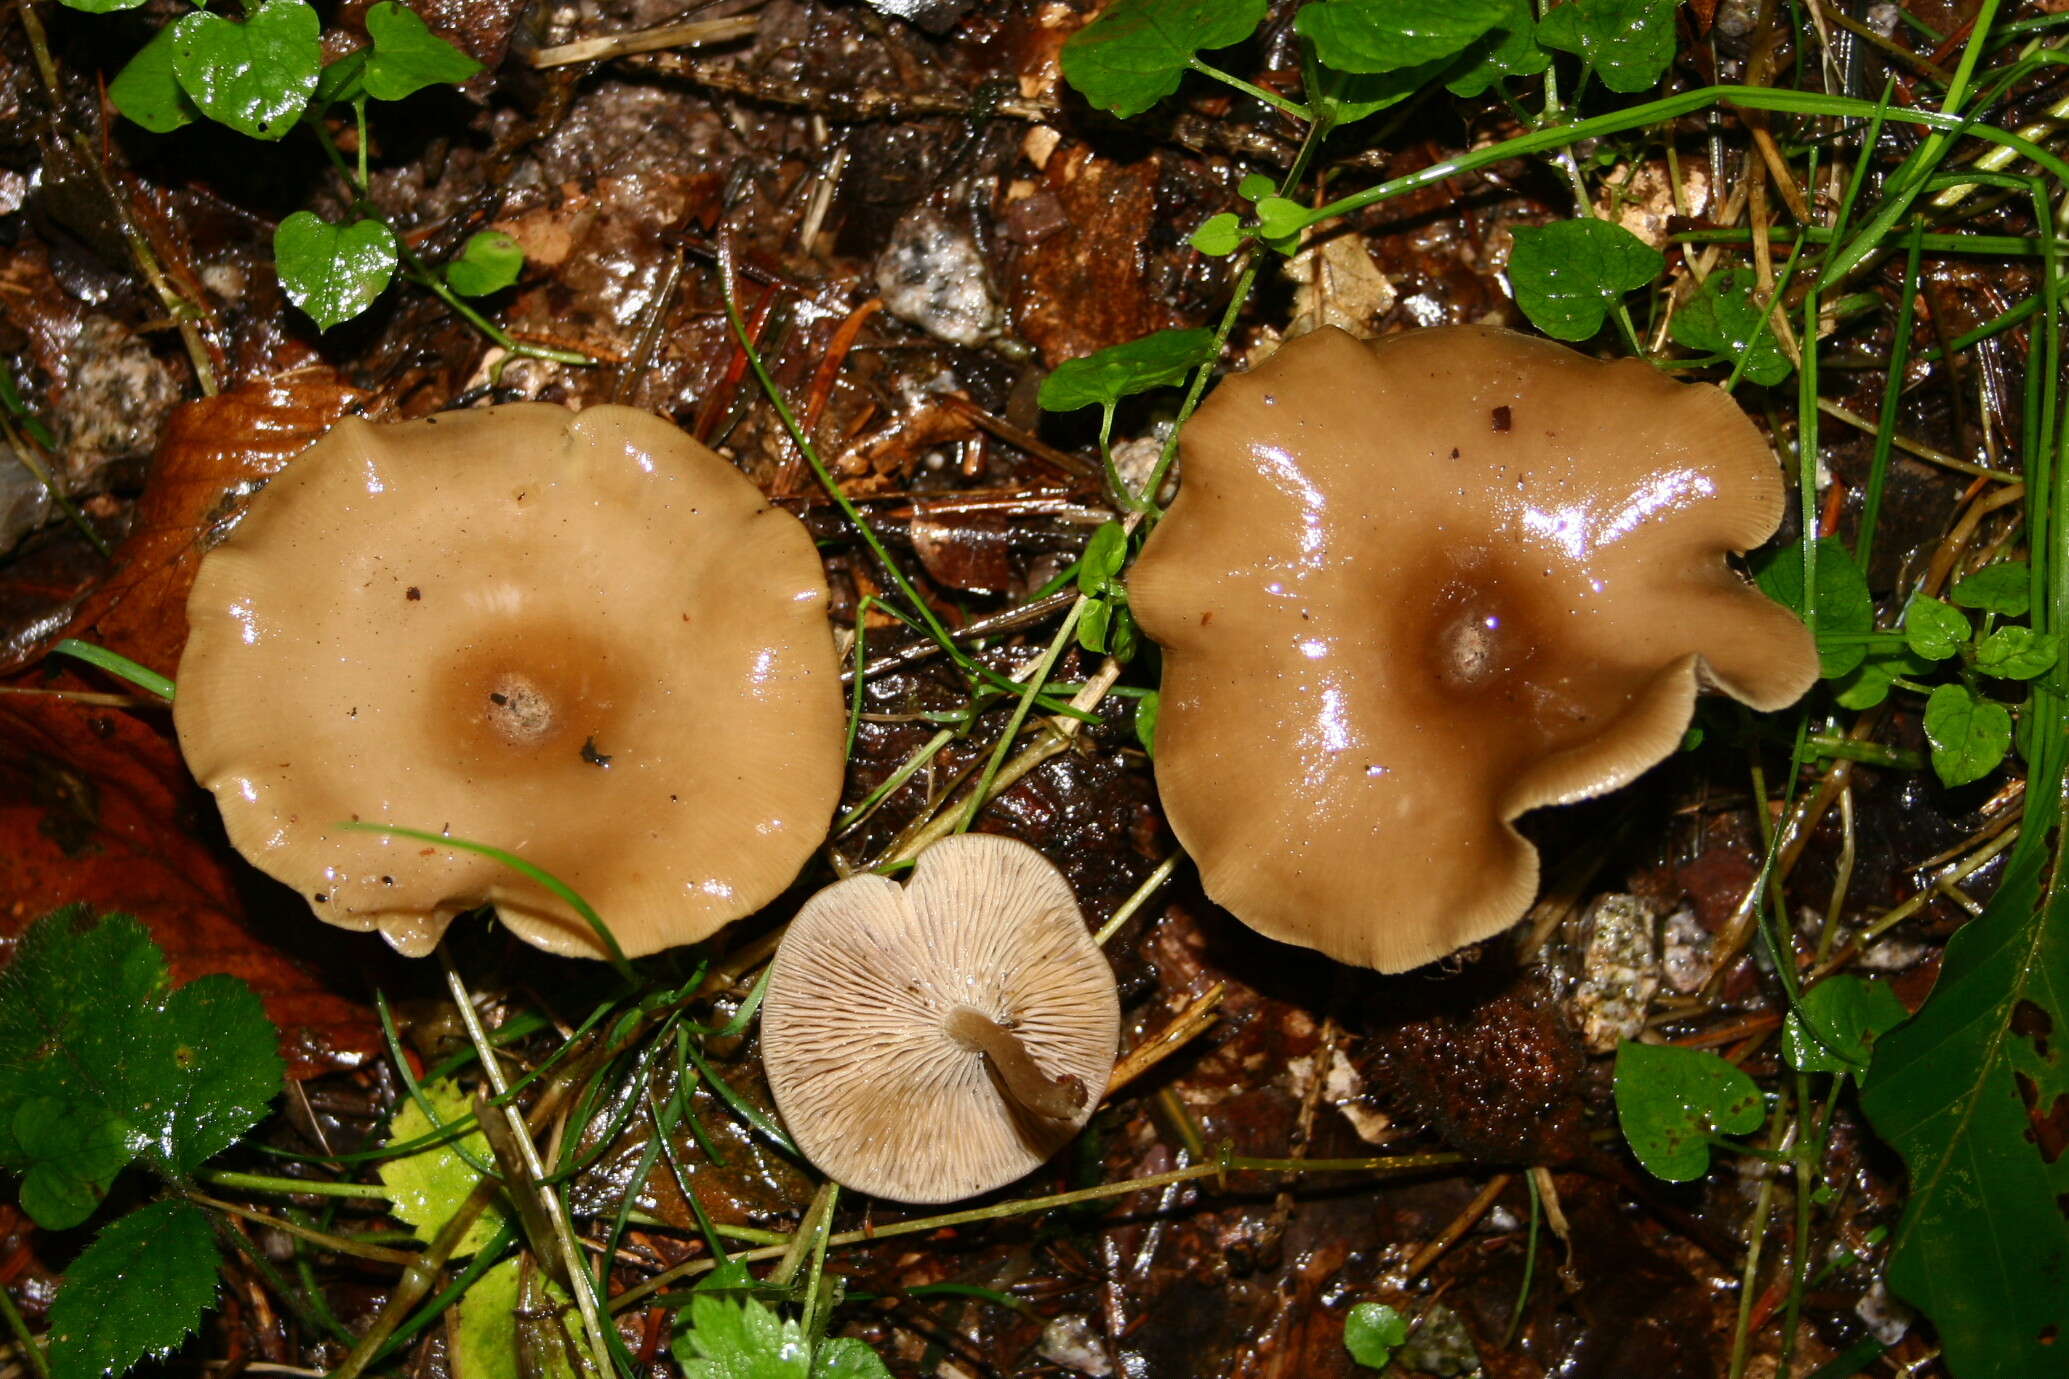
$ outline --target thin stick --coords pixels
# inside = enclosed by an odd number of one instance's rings
[[[671,49],[702,47],[756,34],[760,23],[760,15],[742,15],[725,18],[670,25],[619,34],[597,36],[538,50],[531,58],[533,68],[542,69]]]
[[[1220,981],[1188,1005],[1165,1027],[1139,1045],[1120,1061],[1109,1080],[1103,1099],[1111,1099],[1118,1091],[1150,1069],[1182,1048],[1214,1021],[1218,1007],[1226,995],[1227,984]]]

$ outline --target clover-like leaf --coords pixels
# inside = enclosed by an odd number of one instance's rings
[[[1816,544],[1816,600],[1821,671],[1826,678],[1841,677],[1861,666],[1867,654],[1865,644],[1834,639],[1873,631],[1874,610],[1866,580],[1850,551],[1838,540],[1820,537]],[[1764,593],[1803,616],[1805,611],[1802,546],[1799,542],[1759,557],[1754,563],[1755,581]]]
[[[1932,766],[1943,783],[1951,787],[1970,783],[1994,771],[2010,750],[2013,724],[2007,707],[1978,695],[1961,683],[1939,685],[1928,698],[1923,726],[1931,749]]]
[[[1587,340],[1601,329],[1610,307],[1630,291],[1652,282],[1666,267],[1663,255],[1619,224],[1588,218],[1517,229],[1508,271],[1518,305],[1535,326],[1551,337],[1567,341]]]
[[[1675,11],[1681,0],[1571,0],[1547,12],[1537,27],[1536,39],[1543,46],[1577,54],[1594,69],[1602,83],[1612,92],[1631,94],[1646,91],[1657,85],[1674,59],[1675,44]]]
[[[1791,1066],[1801,1071],[1851,1074],[1857,1078],[1866,1073],[1874,1040],[1906,1019],[1910,1014],[1888,985],[1849,975],[1835,976],[1806,991],[1796,1009],[1787,1014],[1784,1027],[1784,1052]]]
[[[175,26],[168,25],[160,29],[108,84],[108,96],[123,116],[153,133],[169,133],[193,121],[199,112],[178,81],[174,68]]]
[[[277,141],[291,129],[315,91],[322,62],[320,22],[314,9],[303,0],[266,0],[241,23],[205,11],[190,13],[172,24],[173,70],[180,85],[201,113],[254,138]]]
[[[1772,386],[1788,376],[1793,367],[1769,328],[1766,306],[1753,303],[1756,280],[1751,270],[1737,267],[1714,272],[1674,318],[1671,330],[1674,340],[1690,348],[1713,352],[1733,361],[1745,355],[1744,376],[1763,386]]]
[[[345,225],[332,225],[311,212],[298,211],[285,218],[276,230],[274,244],[278,274],[290,300],[325,330],[364,312],[388,286],[398,262],[397,240],[392,230],[380,220],[364,219]]]
[[[1906,609],[1902,625],[1907,645],[1913,653],[1929,661],[1944,660],[1953,657],[1974,631],[1966,618],[1957,608],[1921,594]]]
[[[1362,1366],[1380,1370],[1390,1363],[1395,1353],[1407,1340],[1410,1328],[1408,1321],[1397,1309],[1385,1304],[1367,1302],[1354,1305],[1346,1319],[1344,1329],[1344,1343],[1353,1360]]]
[[[1994,631],[1978,646],[1974,665],[1979,672],[2000,679],[2029,680],[2045,673],[2057,663],[2060,653],[2059,639],[2055,634],[2038,632],[2022,626],[2007,626]]]
[[[381,0],[366,12],[365,24],[372,48],[361,79],[366,93],[375,100],[398,101],[433,85],[461,85],[483,70],[482,64],[433,31],[416,12],[391,0]]]
[[[1444,84],[1453,95],[1469,98],[1479,96],[1505,77],[1534,75],[1545,70],[1551,58],[1535,41],[1536,18],[1531,0],[1506,0],[1503,15],[1484,36],[1469,48]]]
[[[113,1222],[71,1265],[49,1313],[50,1379],[105,1379],[123,1373],[141,1359],[166,1357],[192,1333],[216,1297],[220,1257],[206,1213],[187,1202],[170,1200],[149,1204]]]
[[[2014,617],[2023,616],[2030,607],[2031,573],[2027,561],[2007,560],[1991,564],[1956,583],[1948,596],[1958,606]]]
[[[446,277],[453,289],[466,297],[486,296],[511,286],[517,279],[524,265],[524,253],[520,244],[504,231],[484,230],[470,237],[459,255],[446,267]]]
[[[1667,1181],[1692,1181],[1708,1170],[1711,1134],[1745,1134],[1757,1129],[1766,1117],[1758,1085],[1744,1072],[1711,1051],[1625,1041],[1617,1052],[1614,1075],[1614,1096],[1620,1126],[1635,1156],[1649,1172]]]
[[[1457,56],[1509,15],[1509,0],[1323,0],[1303,6],[1295,20],[1296,30],[1313,43],[1317,58],[1326,66],[1345,73],[1374,74],[1421,66]]]
[[[1037,396],[1041,409],[1063,413],[1089,406],[1114,406],[1122,397],[1184,382],[1193,370],[1213,357],[1215,333],[1202,329],[1164,330],[1060,364],[1044,381]]]
[[[1268,0],[1114,0],[1095,21],[1077,32],[1062,46],[1061,63],[1065,79],[1093,104],[1125,119],[1138,115],[1175,91],[1197,52],[1238,44],[1256,30],[1268,10]]]

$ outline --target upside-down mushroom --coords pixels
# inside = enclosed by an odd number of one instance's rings
[[[404,954],[427,953],[456,913],[489,903],[523,939],[556,953],[599,955],[599,940],[570,907],[532,881],[481,854],[337,827],[348,820],[420,829],[503,849],[561,878],[596,909],[628,956],[693,941],[764,904],[787,885],[821,839],[843,778],[843,721],[822,569],[806,531],[723,460],[663,420],[626,408],[515,404],[384,426],[346,419],[257,494],[235,532],[205,558],[188,604],[192,631],[179,670],[175,721],[189,768],[216,795],[230,839],[253,864],[306,895],[319,917],[353,929],[378,930]]]
[[[1795,701],[1818,674],[1814,643],[1798,619],[1754,589],[1725,562],[1774,533],[1784,501],[1779,468],[1759,432],[1719,388],[1675,382],[1641,361],[1600,362],[1546,341],[1484,326],[1420,330],[1367,344],[1331,327],[1290,342],[1257,369],[1223,383],[1182,435],[1182,490],[1128,582],[1134,612],[1165,654],[1156,772],[1164,807],[1213,899],[1260,932],[1384,971],[1405,970],[1497,933],[1523,914],[1536,890],[1539,858],[1510,822],[1525,811],[1604,793],[1625,784],[1676,749],[1704,687],[1767,711]]]
[[[864,873],[816,893],[793,920],[775,956],[762,1015],[762,1058],[783,1122],[811,1162],[845,1186],[897,1201],[928,1204],[972,1196],[1011,1182],[1037,1167],[1083,1126],[1106,1088],[1119,1035],[1119,1005],[1112,970],[1092,940],[1068,881],[1032,847],[1004,837],[970,834],[947,838],[922,852],[909,885]]]

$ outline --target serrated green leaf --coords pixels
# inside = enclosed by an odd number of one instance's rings
[[[83,1106],[40,1095],[23,1102],[14,1115],[13,1138],[29,1166],[19,1191],[22,1208],[43,1228],[62,1231],[83,1223],[96,1210],[116,1175],[132,1160],[131,1126],[118,1114],[102,1106]]]
[[[1195,53],[1239,43],[1255,31],[1267,12],[1269,0],[1115,0],[1095,21],[1073,35],[1062,48],[1061,65],[1066,80],[1093,104],[1124,119],[1140,114],[1177,89]]]
[[[502,231],[486,230],[471,236],[458,256],[447,266],[446,275],[451,286],[463,296],[474,297],[485,296],[509,287],[517,280],[524,263],[523,249],[514,238]]]
[[[1681,0],[1570,0],[1547,13],[1535,30],[1538,44],[1576,54],[1589,64],[1607,89],[1624,95],[1647,91],[1658,84],[1673,61],[1675,49],[1675,11]]]
[[[1385,1304],[1368,1302],[1355,1305],[1346,1318],[1344,1329],[1344,1343],[1353,1360],[1362,1366],[1381,1370],[1390,1363],[1396,1350],[1406,1343],[1410,1330],[1408,1320],[1394,1308]]]
[[[1078,592],[1090,596],[1106,592],[1113,584],[1127,558],[1127,534],[1120,522],[1107,522],[1096,530],[1080,560],[1077,581]]]
[[[1446,82],[1446,89],[1456,96],[1468,98],[1480,96],[1503,78],[1543,73],[1551,60],[1535,41],[1535,12],[1530,0],[1506,0],[1502,16],[1488,32],[1468,49]]]
[[[1784,1027],[1784,1053],[1792,1067],[1805,1072],[1850,1073],[1858,1078],[1867,1071],[1874,1042],[1910,1015],[1889,985],[1847,975],[1830,978],[1805,992],[1797,1008],[1787,1015]]]
[[[2029,609],[2031,572],[2026,561],[2006,560],[1989,565],[1956,583],[1950,594],[1951,601],[1960,606],[2015,617],[2024,616]]]
[[[382,0],[367,11],[365,22],[372,49],[362,77],[365,92],[375,100],[398,101],[432,85],[461,85],[483,70],[482,64],[433,31],[416,12],[391,0]]]
[[[2059,640],[2054,634],[2039,633],[2020,625],[1998,628],[1977,647],[1975,668],[1983,674],[2002,679],[2029,680],[2045,673],[2057,663],[2060,651]]]
[[[1156,733],[1161,703],[1160,694],[1154,690],[1146,693],[1137,701],[1134,715],[1133,728],[1136,739],[1150,757],[1154,760]]]
[[[1182,384],[1193,370],[1212,358],[1215,343],[1213,331],[1199,330],[1165,330],[1061,364],[1044,380],[1037,398],[1042,410],[1065,412],[1089,406],[1112,406],[1124,397],[1156,388]]]
[[[1508,272],[1519,308],[1545,334],[1564,341],[1586,341],[1602,328],[1610,308],[1628,292],[1652,282],[1665,268],[1664,256],[1622,226],[1603,220],[1589,218],[1536,227],[1518,227]]]
[[[471,1128],[451,1140],[380,1162],[377,1171],[391,1201],[394,1216],[408,1224],[427,1245],[454,1216],[481,1178],[462,1150],[480,1164],[493,1161],[491,1149],[479,1128]],[[451,1080],[424,1083],[420,1090],[437,1121],[426,1115],[414,1097],[400,1105],[392,1120],[387,1144],[406,1144],[468,1119],[475,1109],[471,1097]],[[456,1256],[477,1252],[492,1239],[508,1216],[500,1197],[474,1221],[454,1252]]]
[[[309,211],[298,211],[283,219],[276,231],[274,241],[277,270],[288,297],[325,331],[364,312],[385,290],[398,263],[397,240],[387,225],[379,220],[363,219],[344,226],[332,225]]]
[[[162,1358],[180,1346],[215,1300],[220,1257],[206,1214],[190,1203],[169,1200],[149,1204],[111,1223],[70,1267],[50,1311],[50,1379],[112,1379],[143,1358]]]
[[[1936,774],[1948,787],[1971,783],[1997,768],[2011,747],[2011,715],[2005,706],[1978,696],[1964,684],[1952,683],[1937,686],[1928,699],[1923,725],[1931,750],[1931,759]]]
[[[205,11],[188,14],[173,24],[173,69],[179,83],[202,114],[254,138],[277,141],[291,129],[314,93],[322,63],[320,22],[313,8],[302,0],[265,0],[242,24]]]
[[[174,29],[171,25],[161,28],[110,82],[107,94],[119,112],[132,122],[154,133],[169,133],[193,121],[199,113],[178,82],[174,69]]]
[[[1944,660],[1953,657],[1974,631],[1966,618],[1958,609],[1921,594],[1906,608],[1902,623],[1907,646],[1915,654],[1929,661]]]
[[[678,1329],[673,1339],[673,1353],[685,1379],[811,1379],[811,1354],[798,1323],[780,1318],[775,1312],[753,1299],[733,1299],[702,1292],[693,1295],[688,1306],[678,1314]]]
[[[848,1337],[837,1337],[823,1340],[814,1355],[809,1379],[892,1379],[891,1373],[881,1358],[863,1341]]]
[[[1193,232],[1190,242],[1198,251],[1209,256],[1222,257],[1234,252],[1244,240],[1245,234],[1239,217],[1233,213],[1223,212],[1210,217]]]
[[[2060,1374],[2062,1336],[2069,1335],[2069,1235],[2069,1154],[2060,1153],[2063,1110],[2069,1097],[2069,1065],[2060,1048],[2069,1026],[2069,887],[2045,894],[2043,883],[2053,863],[2053,809],[2034,799],[2020,840],[1985,911],[1951,936],[1934,990],[1918,1014],[1879,1040],[1862,1094],[1862,1106],[1878,1134],[1904,1157],[1911,1192],[1885,1268],[1890,1288],[1931,1316],[1952,1374],[2012,1379]],[[2060,759],[2032,765],[2034,780],[2059,780]]]
[[[1871,649],[1858,666],[1835,681],[1834,700],[1843,707],[1855,710],[1871,708],[1885,701],[1896,679],[1913,679],[1930,671],[1932,663],[1916,656],[1906,648],[1884,649]]]
[[[235,978],[217,975],[171,990],[163,957],[140,923],[119,914],[94,925],[79,906],[32,925],[0,981],[0,1161],[23,1170],[45,1169],[30,1196],[48,1202],[59,1177],[101,1189],[131,1157],[141,1157],[164,1177],[182,1177],[233,1142],[261,1118],[283,1075],[275,1031],[257,998]],[[119,1125],[126,1150],[117,1159],[106,1139]]]
[[[520,1306],[521,1260],[514,1256],[490,1268],[475,1281],[459,1302],[452,1331],[451,1368],[453,1379],[503,1379],[530,1372],[520,1361],[518,1314]],[[576,1369],[562,1346],[544,1345],[540,1379],[573,1379]],[[542,1300],[556,1306],[569,1302],[564,1292],[543,1274],[537,1281]]]
[[[1508,0],[1323,0],[1303,6],[1295,20],[1296,30],[1313,43],[1317,58],[1326,66],[1345,73],[1374,74],[1421,66],[1456,57],[1509,15]]]
[[[163,1032],[167,1041],[164,1092],[154,1099],[140,1128],[165,1146],[166,1158],[176,1173],[188,1174],[231,1145],[264,1116],[268,1103],[281,1089],[284,1068],[278,1052],[278,1036],[259,997],[242,982],[225,974],[206,975],[173,992],[164,1007]]]
[[[1756,305],[1752,295],[1758,282],[1751,270],[1737,267],[1714,272],[1674,318],[1670,332],[1676,341],[1692,349],[1716,353],[1734,361],[1746,353],[1745,377],[1762,386],[1773,386],[1789,376],[1793,367],[1771,331],[1764,305]]]
[[[1827,638],[1873,631],[1874,611],[1866,580],[1846,546],[1833,538],[1820,538],[1817,543],[1816,577],[1819,650],[1822,674],[1827,678],[1841,677],[1861,666],[1867,654],[1864,643],[1829,642]],[[1762,555],[1753,562],[1755,580],[1761,590],[1802,617],[1805,612],[1802,546],[1800,542]]]
[[[1614,1095],[1620,1127],[1636,1158],[1651,1174],[1668,1181],[1692,1181],[1707,1172],[1710,1156],[1709,1134],[1744,1134],[1758,1129],[1766,1117],[1759,1089],[1747,1074],[1711,1051],[1625,1041],[1617,1050],[1614,1077]]]

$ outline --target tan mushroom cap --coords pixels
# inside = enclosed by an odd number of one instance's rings
[[[1009,1183],[1039,1166],[1080,1129],[1100,1100],[1113,1067],[1119,1029],[1119,1003],[1111,968],[1089,934],[1068,881],[1033,848],[1008,838],[972,834],[947,838],[923,852],[908,886],[877,875],[857,875],[819,892],[798,912],[774,959],[762,1017],[762,1052],[769,1083],[786,1126],[810,1161],[843,1185],[903,1203],[934,1203],[969,1197]],[[1056,1116],[1018,1110],[993,1059],[952,1032],[958,1011],[973,1011],[1009,1032],[1050,1086],[1071,1091]]]
[[[1213,899],[1262,933],[1384,971],[1406,970],[1498,932],[1520,916],[1535,894],[1539,859],[1509,822],[1526,810],[1609,792],[1675,750],[1701,687],[1716,688],[1762,711],[1792,703],[1817,677],[1815,647],[1803,624],[1731,571],[1724,556],[1759,545],[1777,529],[1784,495],[1777,465],[1758,431],[1719,388],[1674,382],[1641,361],[1600,362],[1546,341],[1484,326],[1418,330],[1367,345],[1331,327],[1290,342],[1257,369],[1224,383],[1184,430],[1182,490],[1128,581],[1133,610],[1165,652],[1156,777],[1167,813]]]
[[[404,954],[427,953],[456,913],[489,902],[523,939],[556,953],[598,956],[601,947],[578,915],[539,886],[485,856],[333,827],[349,819],[442,832],[509,851],[566,881],[598,911],[629,956],[697,940],[778,895],[820,842],[843,779],[843,719],[822,568],[806,531],[726,462],[666,422],[628,408],[520,404],[383,426],[347,419],[270,482],[230,538],[205,558],[188,604],[192,630],[179,670],[175,722],[189,768],[216,795],[231,842],[255,865],[307,896],[320,917],[349,928],[381,931]]]

